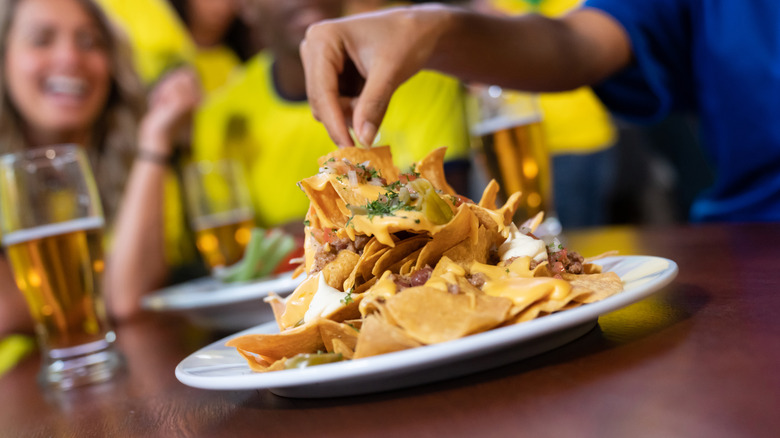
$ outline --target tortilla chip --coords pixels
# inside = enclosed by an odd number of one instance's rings
[[[400,261],[396,271],[401,275],[408,275],[412,273],[421,252],[422,252],[422,248],[407,256],[407,259]],[[396,269],[393,265],[392,269]]]
[[[392,157],[390,146],[379,146],[367,148],[351,147],[340,148],[318,159],[320,167],[323,167],[327,161],[333,158],[337,160],[342,159],[346,159],[354,164],[360,164],[368,161],[368,166],[377,170],[384,179],[389,182],[398,180],[399,174],[397,167],[394,165]]]
[[[372,271],[378,259],[388,250],[387,246],[383,245],[373,236],[364,247],[363,252],[357,262],[351,274],[345,281],[343,285],[344,290],[352,289],[362,284],[373,277]]]
[[[497,208],[496,203],[497,194],[499,193],[500,187],[495,179],[491,179],[491,180],[487,185],[484,190],[478,205],[479,206],[485,209],[491,210],[495,210]]]
[[[376,313],[368,316],[364,319],[355,351],[354,358],[368,357],[418,347],[423,345],[412,338],[405,332],[401,329],[390,324],[380,316],[381,315]]]
[[[237,351],[247,362],[251,370],[257,372],[262,372],[275,371],[283,369],[286,358],[278,359],[280,360],[269,361],[259,356],[252,354],[241,349],[237,349]]]
[[[581,275],[569,274],[563,274],[562,277],[571,283],[573,288],[580,289],[581,298],[577,297],[577,301],[584,303],[590,303],[602,300],[623,290],[623,285],[619,276],[613,272],[608,272],[600,274]]]
[[[427,265],[434,266],[438,261],[442,254],[465,239],[469,239],[476,240],[478,229],[478,221],[469,208],[465,208],[461,206],[453,219],[448,223],[437,233],[433,237],[432,241],[424,246],[415,266],[416,271]]]
[[[315,353],[320,350],[324,350],[325,346],[320,335],[319,322],[307,324],[275,334],[254,334],[244,335],[230,340],[224,345],[260,355],[269,362],[284,358],[288,358],[300,353]]]
[[[362,295],[363,299],[360,304],[360,313],[364,316],[379,310],[379,307],[389,298],[397,293],[397,287],[395,283],[392,279],[392,273],[386,271],[378,280],[374,276],[374,285]]]
[[[446,151],[446,147],[442,147],[434,150],[416,164],[415,169],[421,176],[429,181],[436,189],[449,195],[457,195],[456,191],[447,183],[444,170],[444,158]]]
[[[282,322],[282,316],[285,310],[286,305],[284,300],[275,293],[271,291],[268,296],[264,298],[264,302],[268,303],[271,307],[275,320],[280,331],[284,329]]]
[[[374,276],[379,276],[389,268],[400,261],[404,261],[409,255],[414,253],[427,244],[432,239],[425,235],[416,235],[395,243],[395,247],[387,249],[376,261],[371,273]]]
[[[336,258],[325,265],[322,270],[325,281],[329,286],[342,291],[346,291],[343,288],[345,280],[351,275],[360,257],[359,255],[354,252],[347,250],[340,250],[337,255]]]
[[[512,303],[509,299],[480,294],[478,295],[462,293],[454,294],[427,286],[420,286],[406,289],[387,300],[385,306],[386,311],[396,324],[406,331],[410,337],[423,344],[430,344],[452,340],[471,334],[485,331],[498,325],[505,320]]]
[[[354,354],[355,352],[354,347],[349,347],[345,342],[337,338],[333,338],[332,343],[333,353],[341,354],[345,360],[350,360],[354,358]]]
[[[533,217],[526,220],[519,228],[528,228],[531,232],[531,233],[535,232],[538,227],[543,221],[544,213],[542,210]]]
[[[326,318],[333,321],[340,322],[353,319],[360,318],[359,306],[364,296],[362,293],[356,293],[353,291],[350,295],[351,301],[347,304],[341,306],[329,314],[323,316]]]
[[[482,291],[486,294],[493,296],[506,298],[511,300],[515,309],[514,312],[521,312],[535,303],[552,295],[558,297],[567,295],[571,289],[571,285],[563,280],[545,277],[535,277],[531,278],[515,277],[507,277],[501,279],[490,281],[483,286]]]
[[[322,319],[319,323],[320,334],[326,351],[330,353],[337,352],[334,344],[338,344],[340,348],[345,348],[350,351],[354,351],[359,333],[355,328],[347,324],[334,322],[327,319]]]
[[[496,248],[503,239],[497,231],[489,230],[480,224],[478,231],[477,239],[466,239],[443,253],[443,255],[464,267],[470,266],[475,261],[482,263],[487,263],[488,261],[491,249]]]

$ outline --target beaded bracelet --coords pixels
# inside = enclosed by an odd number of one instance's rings
[[[143,149],[138,149],[135,159],[137,160],[146,161],[164,166],[169,166],[171,163],[171,156],[164,154],[151,151]]]

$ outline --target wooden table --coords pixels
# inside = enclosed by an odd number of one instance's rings
[[[600,318],[598,327],[578,340],[550,352],[489,371],[432,384],[371,395],[321,400],[286,399],[264,391],[208,391],[188,387],[176,381],[173,371],[179,361],[213,339],[211,335],[169,316],[151,315],[118,327],[119,344],[127,359],[127,371],[111,382],[56,395],[43,393],[34,382],[40,361],[33,355],[0,379],[0,436],[145,437],[193,436],[312,437],[328,436],[447,437],[451,436],[612,437],[780,437],[780,226],[766,225],[715,225],[649,229],[607,228],[568,234],[568,245],[588,255],[616,248],[623,254],[646,254],[670,258],[678,263],[681,272],[673,284],[650,298]]]

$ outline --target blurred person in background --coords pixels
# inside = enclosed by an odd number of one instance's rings
[[[608,111],[589,87],[581,87],[571,91],[539,94],[539,105],[543,115],[542,126],[545,143],[551,155],[555,212],[564,229],[605,225],[610,219],[610,201],[615,181],[617,152],[614,147],[616,140],[616,131]],[[471,6],[476,10],[484,13],[514,15],[536,13],[558,18],[581,4],[583,0],[473,0]]]
[[[187,28],[167,0],[95,0],[101,7],[112,22],[126,37],[131,47],[134,68],[148,88],[151,87],[166,73],[182,65],[192,65],[197,49]]]
[[[336,149],[325,128],[313,118],[307,101],[303,68],[298,47],[309,25],[324,19],[340,17],[344,14],[345,0],[255,0],[259,28],[267,47],[247,63],[243,71],[225,87],[209,97],[196,114],[193,138],[193,155],[195,159],[215,160],[226,157],[234,158],[246,167],[258,226],[269,227],[291,224],[299,234],[309,202],[295,183],[318,172],[316,158]],[[437,147],[447,146],[447,170],[453,185],[467,183],[469,140],[465,111],[465,91],[458,80],[434,72],[422,72],[402,86],[394,100],[380,129],[378,143],[390,145],[398,165],[407,166]]]
[[[242,5],[239,0],[169,0],[188,30],[197,49],[193,61],[201,82],[205,94],[209,94],[226,83],[233,73],[258,50],[251,38],[251,32],[241,17]]]
[[[187,68],[194,69],[198,49],[187,27],[168,0],[96,0],[119,33],[125,36],[132,50],[133,66],[141,78],[148,93],[171,72]],[[189,226],[183,200],[181,169],[190,157],[190,139],[186,136],[181,136],[171,151],[170,168],[165,172],[163,185],[157,190],[164,192],[165,201],[163,216],[165,247],[169,282],[174,283],[204,275],[206,271],[194,244],[194,234]],[[191,90],[199,96],[203,91]],[[187,132],[187,128],[182,126],[182,132]]]
[[[323,122],[339,146],[353,144],[346,127],[354,124],[359,139],[372,139],[395,87],[421,68],[433,68],[471,80],[534,91],[557,91],[593,84],[598,95],[613,112],[647,122],[659,121],[673,109],[688,109],[699,113],[702,144],[707,150],[717,172],[714,184],[693,203],[691,219],[695,221],[780,221],[780,124],[775,123],[780,114],[780,4],[772,0],[757,0],[752,2],[703,0],[663,0],[631,3],[620,0],[587,0],[584,7],[556,20],[534,15],[509,18],[489,16],[450,7],[410,8],[322,23],[310,28],[302,47],[309,97],[315,116]],[[353,61],[366,81],[363,91],[354,101],[340,94],[337,85],[341,68],[347,59]]]
[[[99,8],[90,0],[7,0],[0,5],[0,55],[2,59],[0,98],[0,153],[10,153],[52,144],[75,143],[85,148],[95,173],[106,217],[108,240],[105,295],[109,311],[114,318],[128,318],[138,310],[140,295],[164,278],[165,263],[160,234],[162,202],[159,198],[159,176],[165,165],[161,160],[163,150],[170,147],[170,135],[185,118],[194,104],[185,97],[175,99],[167,97],[195,78],[190,72],[175,72],[160,81],[146,113],[144,89],[131,64],[128,49]],[[0,260],[0,335],[32,329],[31,320],[23,299],[13,280],[7,259],[3,256]],[[145,226],[152,216],[157,227],[133,231],[132,227]],[[135,251],[127,242],[143,247],[144,251]]]

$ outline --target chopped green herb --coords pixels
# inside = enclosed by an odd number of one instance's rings
[[[416,177],[420,177],[421,175],[416,169],[416,163],[413,163],[411,166],[410,170],[409,174],[410,173]]]
[[[396,196],[382,198],[369,202],[365,207],[370,220],[375,216],[393,216],[395,212],[400,210],[409,211],[415,210],[413,206],[407,205],[397,201],[397,193],[392,193]]]
[[[379,178],[380,176],[379,172],[375,169],[371,167],[369,167],[363,164],[356,164],[355,167],[363,172],[363,176],[366,180],[370,180],[374,178]]]
[[[303,221],[304,226],[308,226],[306,227],[310,226],[310,221],[307,219]]]
[[[400,181],[400,180],[396,181],[384,186],[388,191],[395,191],[400,189],[402,184]]]
[[[348,305],[354,302],[352,295],[354,288],[350,288],[349,291],[346,292],[346,296],[342,299],[340,300],[344,305]]]

